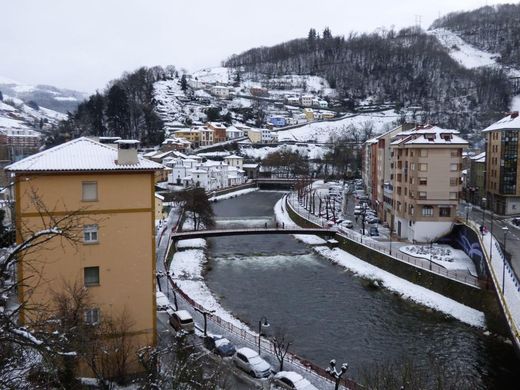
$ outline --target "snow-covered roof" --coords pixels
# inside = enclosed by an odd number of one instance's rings
[[[485,162],[486,156],[486,152],[483,152],[479,154],[471,157],[469,158],[472,160],[479,163],[484,162]]]
[[[259,164],[249,163],[251,164],[243,164],[243,168],[251,168],[253,169],[258,168]]]
[[[181,321],[182,320],[188,320],[192,319],[192,317],[190,313],[186,310],[179,310],[175,312]]]
[[[157,193],[155,193],[155,197],[162,201],[164,201],[164,196],[161,195]]]
[[[208,126],[209,125],[215,128],[221,129],[225,129],[227,127],[220,122],[208,122]]]
[[[28,157],[12,164],[6,167],[6,170],[14,172],[45,172],[54,171],[59,172],[82,171],[104,171],[139,170],[158,170],[164,167],[160,164],[146,159],[139,156],[137,164],[129,164],[121,165],[117,164],[118,152],[116,148],[96,142],[86,137],[81,137],[59,145]]]
[[[429,126],[416,127],[415,129],[409,130],[396,134],[396,138],[390,144],[394,146],[399,145],[466,145],[469,143],[459,136],[459,132],[457,130],[445,129],[435,126],[427,125]]]
[[[244,356],[249,359],[258,356],[258,354],[253,350],[247,347],[244,347],[239,349],[236,351],[244,355]]]
[[[517,112],[514,112],[491,125],[482,131],[485,132],[497,130],[520,130],[520,117]]]
[[[243,157],[235,155],[231,155],[224,157],[224,159],[243,159]]]

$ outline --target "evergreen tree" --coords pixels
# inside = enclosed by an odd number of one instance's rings
[[[329,27],[325,27],[324,31],[323,32],[323,38],[324,40],[331,39],[332,37],[331,31],[330,31]]]
[[[181,78],[181,90],[185,92],[187,89],[187,83],[186,76],[184,73]]]
[[[316,30],[313,28],[312,27],[309,31],[308,36],[308,40],[311,44],[312,43],[316,40],[317,36]]]
[[[119,86],[120,85],[114,84],[109,90],[107,98],[107,107],[106,111],[107,121],[111,134],[124,138],[129,137],[129,104],[127,95],[124,89]]]

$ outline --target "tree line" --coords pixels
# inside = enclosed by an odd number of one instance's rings
[[[520,4],[501,4],[494,6],[485,6],[469,12],[459,12],[451,13],[434,21],[431,28],[444,28],[455,32],[467,42],[485,51],[501,55],[496,59],[503,64],[520,67],[520,26],[518,22],[520,19]]]
[[[163,67],[157,66],[150,68],[142,67],[133,72],[123,74],[121,78],[111,81],[103,92],[98,91],[80,104],[74,112],[69,112],[66,120],[60,122],[56,128],[49,135],[46,140],[46,146],[52,146],[80,136],[114,136],[126,139],[137,139],[144,145],[157,145],[164,140],[163,122],[155,111],[156,103],[154,96],[154,82],[178,76],[177,70],[172,66]]]
[[[328,28],[320,35],[312,28],[307,38],[296,39],[270,47],[255,48],[231,57],[224,62],[225,66],[234,67],[245,72],[262,73],[269,77],[287,74],[305,74],[323,76],[344,100],[358,101],[371,97],[376,103],[393,102],[399,107],[420,106],[424,114],[423,120],[445,126],[467,131],[487,125],[507,110],[512,97],[511,87],[506,75],[500,69],[465,69],[450,57],[446,49],[432,36],[417,28],[407,28],[400,30],[382,30],[368,34],[351,34],[346,38],[342,36],[333,36]]]

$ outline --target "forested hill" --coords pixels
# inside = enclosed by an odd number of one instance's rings
[[[393,30],[369,34],[352,34],[347,38],[333,36],[328,28],[320,36],[313,28],[306,39],[297,39],[271,47],[255,48],[225,60],[225,66],[233,67],[248,72],[272,75],[293,74],[314,74],[326,78],[342,97],[356,101],[371,97],[377,101],[391,101],[401,107],[420,106],[424,120],[464,131],[482,128],[499,118],[508,110],[511,99],[511,87],[506,75],[500,69],[482,68],[472,70],[463,68],[450,57],[446,49],[432,36],[417,28],[408,28],[397,32]]]
[[[520,4],[504,4],[495,6],[487,6],[472,11],[452,13],[438,19],[433,23],[432,28],[444,28],[454,32],[467,42],[482,50],[501,55],[497,61],[505,65],[509,65],[520,68]]]

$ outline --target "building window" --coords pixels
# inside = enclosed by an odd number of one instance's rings
[[[457,157],[461,156],[461,152],[460,149],[455,149],[457,150],[452,150],[451,153],[451,157]]]
[[[413,172],[415,169],[415,163],[411,163],[410,166],[410,168]]]
[[[419,166],[419,171],[424,172],[428,171],[428,164],[426,163],[422,163],[418,164]]]
[[[419,185],[427,185],[427,178],[425,177],[420,177],[419,180]]]
[[[95,266],[97,267],[85,267],[84,270],[84,285],[87,287],[94,286],[98,286],[100,283],[99,271],[99,267]]]
[[[447,207],[440,207],[439,210],[439,216],[442,217],[450,217],[451,215],[451,208]]]
[[[428,157],[428,150],[426,149],[420,149],[420,151],[419,156],[422,157]]]
[[[426,216],[430,217],[433,216],[433,207],[431,206],[423,206],[422,211],[422,216]]]
[[[458,186],[460,181],[458,177],[451,177],[450,180],[450,186]]]
[[[83,232],[83,239],[85,243],[97,243],[98,241],[98,225],[84,225]]]
[[[96,201],[98,200],[97,195],[97,182],[93,182],[89,181],[91,182],[82,182],[82,201]]]
[[[459,170],[459,164],[457,163],[451,163],[450,166],[450,171],[455,172]]]
[[[427,199],[427,192],[421,191],[419,193],[419,199]]]
[[[450,192],[449,194],[449,198],[450,200],[454,200],[458,199],[458,192]]]
[[[94,325],[99,324],[100,320],[100,312],[99,308],[91,308],[93,309],[88,309],[84,311],[84,320],[86,324],[90,325]]]

